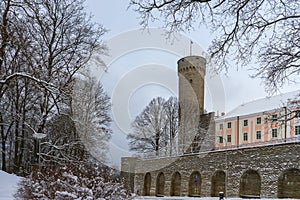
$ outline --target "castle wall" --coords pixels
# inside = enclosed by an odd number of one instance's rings
[[[180,196],[188,196],[190,175],[197,170],[201,176],[200,196],[205,197],[211,196],[212,192],[212,176],[218,171],[223,171],[226,175],[225,192],[228,197],[236,197],[247,193],[247,191],[255,191],[259,185],[259,197],[277,197],[278,191],[279,178],[286,170],[293,169],[300,171],[299,155],[300,147],[299,143],[292,144],[285,144],[270,146],[252,148],[236,149],[196,154],[170,158],[163,158],[151,160],[143,160],[137,159],[135,163],[134,191],[143,194],[144,186],[144,177],[147,172],[151,174],[150,195],[155,197],[157,186],[157,175],[162,172],[165,178],[164,193],[165,196],[170,196],[172,180],[172,176],[175,172],[179,172],[181,176],[181,182],[179,186]],[[289,191],[290,197],[300,198],[300,194],[299,190],[300,184],[300,179],[297,178],[287,183],[285,187],[290,187]],[[247,181],[243,181],[249,172],[248,178],[253,184],[245,186],[241,184],[247,184]],[[257,174],[255,179],[250,177],[251,173]]]

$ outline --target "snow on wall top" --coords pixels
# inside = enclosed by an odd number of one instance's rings
[[[295,101],[297,98],[299,101],[300,94],[300,90],[281,94],[274,96],[272,96],[248,102],[249,103],[244,103],[240,105],[225,115],[217,118],[216,121],[235,117],[239,116],[252,115],[250,114],[260,113],[266,111],[268,111],[280,108],[287,104],[288,101]]]

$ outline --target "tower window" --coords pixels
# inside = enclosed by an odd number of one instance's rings
[[[191,78],[189,81],[192,85],[193,81]]]

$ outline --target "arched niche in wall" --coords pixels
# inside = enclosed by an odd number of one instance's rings
[[[245,171],[242,176],[240,182],[240,193],[239,191],[240,197],[246,197],[244,198],[250,197],[248,198],[260,197],[261,187],[261,178],[258,172],[254,170],[250,169],[250,170]]]
[[[145,175],[144,180],[143,195],[146,196],[150,196],[151,180],[151,175],[148,171]]]
[[[224,171],[218,170],[213,175],[211,181],[211,196],[213,197],[217,197],[219,196],[219,192],[223,192],[226,197],[226,175]]]
[[[171,187],[170,196],[180,196],[181,192],[181,176],[179,172],[175,172],[172,176],[171,183]]]
[[[201,174],[197,171],[195,171],[190,175],[189,182],[188,195],[192,197],[195,197],[200,196],[201,192]]]
[[[164,196],[165,181],[165,177],[163,172],[160,172],[157,177],[156,182],[156,196]]]
[[[300,170],[298,169],[292,168],[287,170],[286,170],[279,176],[278,181],[278,194],[277,192],[278,198],[300,198]]]

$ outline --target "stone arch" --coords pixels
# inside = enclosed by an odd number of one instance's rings
[[[189,180],[189,184],[188,195],[191,196],[195,196],[193,197],[200,196],[201,192],[201,175],[198,171],[194,171],[190,176]]]
[[[226,173],[220,169],[213,174],[211,181],[211,196],[213,197],[217,197],[219,196],[219,192],[223,192],[226,197]]]
[[[181,190],[181,176],[179,172],[176,172],[172,175],[171,186],[170,196],[180,196]]]
[[[156,196],[164,196],[165,181],[165,177],[163,172],[160,172],[157,177],[156,182]]]
[[[258,172],[254,170],[250,169],[250,170],[245,171],[242,176],[240,182],[240,193],[239,191],[240,197],[260,197],[261,185],[261,178]]]
[[[148,171],[145,175],[144,180],[143,195],[146,196],[150,196],[151,180],[151,175]]]
[[[285,170],[279,177],[278,180],[278,194],[277,192],[278,198],[300,198],[300,191],[299,193],[300,187],[300,170],[295,168]]]

